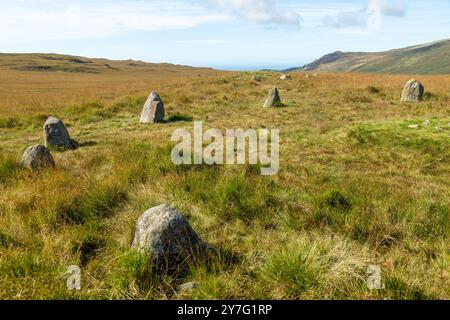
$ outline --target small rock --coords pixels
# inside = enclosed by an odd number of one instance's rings
[[[274,87],[270,92],[268,97],[265,102],[264,107],[266,108],[270,108],[281,107],[282,105],[281,99],[279,93],[278,88]]]
[[[132,247],[139,250],[146,252],[155,268],[160,271],[179,271],[183,269],[187,259],[200,253],[205,245],[200,241],[199,237],[179,211],[166,204],[152,208],[145,212],[138,220]]]
[[[260,79],[262,78],[256,75],[253,75],[251,79],[253,82],[261,82],[262,79]]]
[[[280,80],[284,80],[282,81],[287,80],[291,80],[291,76],[286,74],[282,74],[284,75],[281,75]]]
[[[198,283],[196,282],[189,282],[178,286],[178,291],[182,293],[192,291],[198,287]]]
[[[140,123],[144,124],[153,123],[159,123],[163,121],[165,115],[164,104],[159,95],[155,90],[149,96],[143,108],[140,119]]]
[[[51,116],[47,120],[44,125],[44,130],[45,146],[49,148],[64,149],[62,150],[78,149],[78,143],[74,140],[71,139],[69,133],[65,124],[59,119],[55,117]]]
[[[36,171],[40,169],[53,167],[55,166],[54,161],[49,149],[44,146],[40,145],[34,145],[29,147],[24,151],[21,162],[22,167]]]
[[[421,126],[417,125],[411,125],[409,126],[408,127],[408,128],[413,129],[417,129]]]
[[[428,120],[425,121],[421,124],[424,126],[430,126],[431,124],[432,123]]]
[[[401,100],[401,102],[418,102],[422,101],[424,90],[424,86],[419,82],[417,80],[411,79],[406,84],[402,93]]]

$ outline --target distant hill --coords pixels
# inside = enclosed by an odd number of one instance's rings
[[[62,72],[85,73],[101,73],[119,71],[183,71],[200,69],[209,70],[213,69],[201,68],[196,68],[185,66],[162,63],[158,64],[132,60],[110,60],[67,55],[34,53],[30,54],[18,54],[0,53],[0,68],[5,68],[22,71],[41,72]]]
[[[359,72],[376,73],[399,74],[450,74],[450,40],[441,41],[382,52],[373,53],[357,52],[344,52],[338,51],[324,56],[301,68],[296,68],[285,70],[287,72],[300,70],[330,72]]]

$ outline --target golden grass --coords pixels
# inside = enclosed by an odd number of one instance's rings
[[[361,74],[322,74],[306,77],[305,73],[294,73],[292,81],[280,81],[278,74],[261,72],[262,83],[250,82],[251,74],[167,67],[163,70],[131,71],[122,66],[123,70],[109,70],[100,73],[24,72],[4,68],[0,74],[0,279],[1,298],[162,299],[195,298],[354,299],[448,299],[450,176],[450,105],[450,79],[445,76],[417,76],[429,93],[421,104],[399,104],[399,97],[404,84],[412,76],[392,76]],[[190,118],[204,121],[205,127],[226,128],[278,128],[281,133],[281,172],[275,177],[260,177],[252,167],[174,167],[170,160],[170,137],[174,129],[193,126]],[[217,254],[212,258],[193,263],[188,274],[180,278],[152,275],[141,258],[129,249],[137,217],[150,207],[168,202],[185,213],[199,234],[216,248]],[[42,143],[42,124],[51,113],[68,123],[71,135],[83,145],[79,150],[53,154],[58,168],[37,173],[26,172],[17,167],[22,150],[31,143]],[[146,96],[156,88],[165,102],[168,116],[179,115],[182,121],[146,126],[138,124],[139,113]],[[70,264],[82,264],[83,289],[75,293],[66,291],[63,271]],[[370,292],[366,285],[366,269],[370,264],[381,265],[384,290]],[[274,84],[279,87],[285,108],[270,110],[261,108],[266,94]],[[181,294],[174,289],[184,281],[197,281],[199,285],[193,292]],[[407,126],[429,119],[433,125],[415,130]]]

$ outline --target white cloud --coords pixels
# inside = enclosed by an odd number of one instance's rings
[[[356,26],[362,26],[366,25],[367,17],[360,11],[341,11],[335,16],[330,15],[326,15],[324,19],[324,25],[331,27],[338,28],[342,28]]]
[[[219,9],[232,14],[240,18],[243,18],[251,22],[262,24],[275,25],[286,25],[299,26],[301,21],[301,15],[297,12],[291,9],[284,8],[277,4],[277,1],[273,0],[208,0],[203,1],[207,6]]]
[[[337,28],[341,28],[362,26],[366,26],[370,29],[379,29],[381,26],[381,16],[398,17],[403,17],[406,13],[406,7],[401,0],[369,0],[366,4],[364,8],[348,11],[340,11],[334,15],[326,15],[323,22],[325,26]]]
[[[293,1],[271,0],[0,0],[0,43],[7,44],[39,42],[57,40],[92,39],[137,31],[153,31],[186,29],[209,23],[222,23],[237,20],[242,20],[267,26],[292,26],[297,27],[303,24],[302,15],[306,18],[305,25],[316,25],[322,23],[333,28],[344,28],[353,26],[376,25],[380,22],[376,15],[398,17],[405,15],[405,7],[401,0],[364,0],[364,4],[345,2],[321,4],[301,3]]]
[[[229,21],[233,18],[226,14],[213,14],[200,7],[177,1],[173,1],[103,0],[96,0],[92,1],[82,0],[76,2],[69,0],[0,0],[1,9],[0,14],[0,42],[13,43],[94,38],[108,36],[123,32],[134,31],[151,31],[181,29],[191,28],[204,23]]]
[[[397,17],[401,17],[405,15],[406,13],[406,7],[403,2],[399,0],[395,1],[383,0],[369,0],[366,11],[369,12],[379,12],[381,15]]]

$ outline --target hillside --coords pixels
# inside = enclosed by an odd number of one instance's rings
[[[160,72],[167,71],[171,72],[178,71],[191,71],[195,69],[206,70],[212,70],[207,68],[195,68],[187,66],[177,65],[165,63],[148,63],[140,61],[130,60],[114,60],[91,58],[76,56],[56,54],[45,54],[41,53],[23,54],[16,54],[0,53],[0,68],[8,68],[12,70],[42,72],[61,72],[84,73],[92,73],[96,74],[101,73],[116,71],[128,72],[133,71],[156,71]]]
[[[311,71],[334,72],[360,72],[375,73],[398,74],[446,74],[450,73],[450,39],[436,42],[382,52],[373,53],[355,52],[343,52],[339,51],[324,56],[300,69]]]

